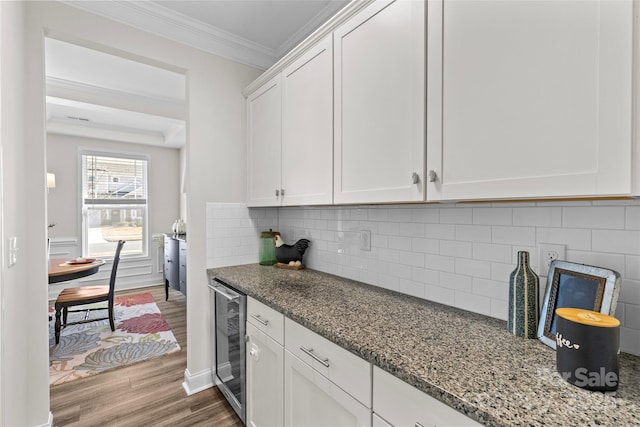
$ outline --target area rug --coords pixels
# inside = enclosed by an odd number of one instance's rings
[[[104,320],[69,326],[62,329],[59,344],[55,345],[54,326],[55,316],[49,323],[50,372],[50,385],[53,386],[113,369],[179,351],[180,347],[167,323],[163,318],[155,301],[150,293],[116,296],[114,300],[115,332],[111,331],[108,320]],[[85,313],[69,313],[69,322],[84,319]],[[106,316],[107,310],[91,311],[91,317],[97,318]]]

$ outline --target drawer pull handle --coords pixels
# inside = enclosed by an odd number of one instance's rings
[[[415,427],[424,427],[421,423],[417,422],[415,423]]]
[[[269,322],[270,321],[262,319],[260,315],[251,315],[252,319],[253,318],[260,323],[265,326],[267,326]]]
[[[328,358],[324,358],[324,359],[320,357],[315,354],[313,349],[311,348],[300,347],[300,351],[301,350],[319,362],[326,367],[330,367]]]

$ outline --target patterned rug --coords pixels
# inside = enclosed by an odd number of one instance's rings
[[[180,347],[168,325],[163,318],[150,292],[136,295],[116,296],[114,300],[115,332],[111,331],[108,320],[104,320],[69,326],[61,330],[60,342],[56,346],[54,335],[54,315],[49,323],[50,381],[51,386],[60,384],[152,358],[179,351]],[[69,322],[84,318],[85,313],[69,313]],[[106,316],[107,310],[91,311],[91,317],[97,318]]]

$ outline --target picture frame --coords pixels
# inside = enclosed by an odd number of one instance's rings
[[[543,305],[540,316],[537,334],[539,340],[554,349],[556,348],[556,316],[555,309],[563,307],[572,307],[590,310],[613,316],[617,305],[621,281],[620,274],[613,270],[565,261],[553,260],[550,267]]]

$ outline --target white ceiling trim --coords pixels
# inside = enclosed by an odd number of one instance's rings
[[[277,49],[276,56],[278,59],[282,57],[290,51],[297,45],[300,43],[302,38],[307,36],[310,34],[338,12],[344,5],[337,6],[333,3],[329,3],[326,7],[315,16],[312,20],[308,22],[295,33]]]
[[[89,138],[128,143],[134,143],[155,146],[164,146],[165,142],[165,136],[159,133],[153,134],[139,131],[103,128],[89,125],[75,125],[56,119],[50,119],[47,123],[47,132],[51,134]]]
[[[115,1],[104,2],[63,0],[64,4],[126,24],[137,28],[235,61],[253,67],[264,70],[270,67],[279,57],[277,51],[237,36],[228,32],[193,19],[184,15],[155,3],[147,2]]]
[[[46,78],[47,96],[70,99],[91,104],[95,104],[118,108],[180,120],[185,120],[185,102],[179,99],[145,94],[136,94],[64,79],[48,76]]]

